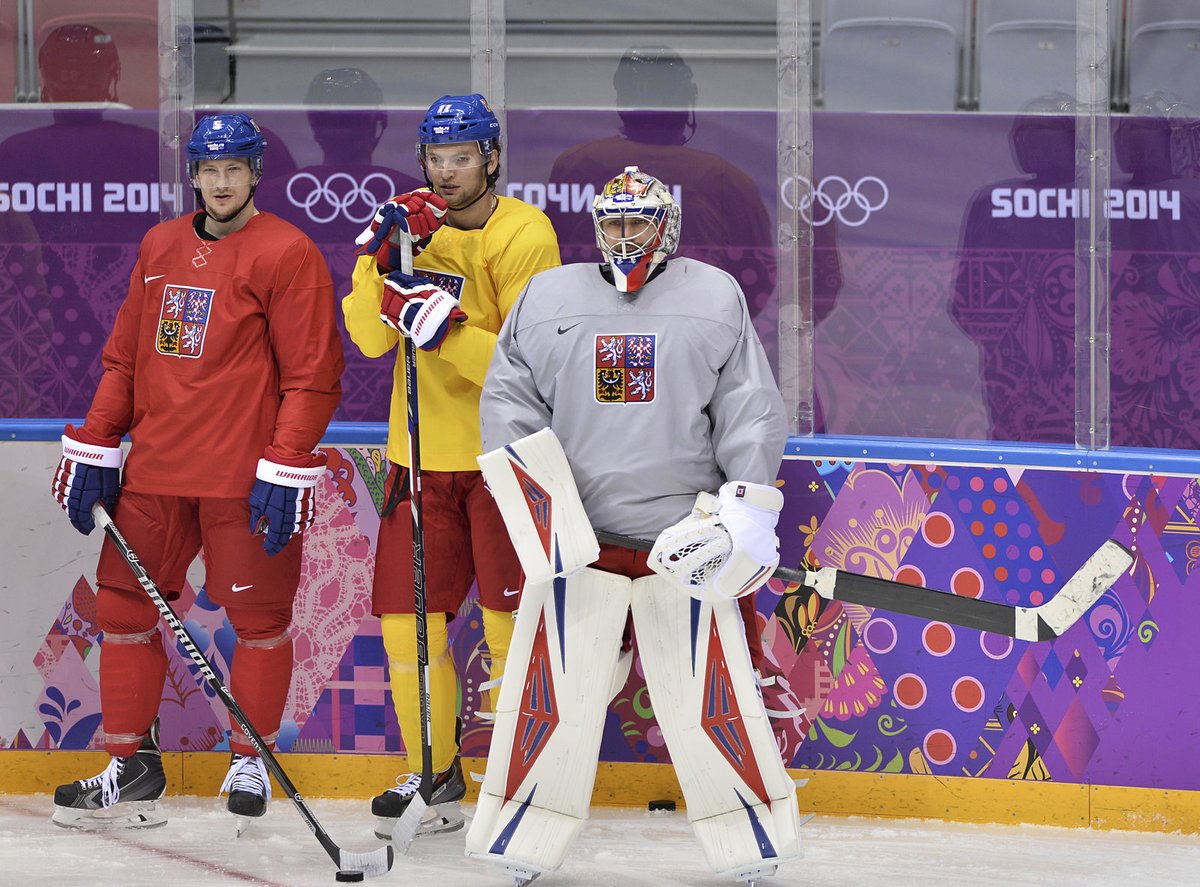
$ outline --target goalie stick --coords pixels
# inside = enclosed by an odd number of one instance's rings
[[[1062,587],[1050,601],[1035,607],[1014,607],[890,580],[862,575],[833,568],[823,568],[813,571],[777,567],[772,576],[787,582],[811,588],[823,599],[862,605],[1030,641],[1053,640],[1069,629],[1132,564],[1133,556],[1123,545],[1111,539],[1105,542]],[[600,543],[649,552],[655,543],[648,540],[598,531],[596,535]]]
[[[354,852],[341,849],[326,833],[272,753],[213,669],[179,618],[142,565],[138,557],[113,522],[102,502],[98,501],[91,507],[95,523],[103,529],[203,676],[261,758],[271,774],[289,797],[330,858],[337,864],[340,872],[361,872],[366,878],[386,874],[392,867],[395,853],[390,845],[368,852]]]

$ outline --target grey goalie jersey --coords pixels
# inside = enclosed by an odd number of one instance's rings
[[[715,267],[685,258],[672,258],[664,270],[630,298],[605,280],[596,264],[573,264],[535,274],[504,323],[486,378],[481,401],[481,430],[485,453],[546,427],[552,428],[564,447],[587,513],[597,530],[651,538],[689,513],[698,491],[715,492],[726,479],[774,484],[788,435],[782,399],[735,279]]]

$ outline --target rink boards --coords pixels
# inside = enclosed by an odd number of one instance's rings
[[[797,566],[806,555],[819,563],[1023,607],[1040,605],[1108,537],[1137,546],[1136,563],[1078,623],[1053,642],[1035,644],[851,605],[816,606],[798,589],[774,581],[758,598],[759,624],[775,684],[766,690],[768,707],[804,712],[775,722],[787,766],[811,780],[798,796],[805,811],[1196,832],[1200,816],[1200,771],[1188,739],[1198,728],[1195,562],[1199,554],[1200,471],[1190,453],[986,447],[914,440],[884,450],[876,439],[793,439],[780,479],[787,503],[779,525],[785,564]],[[402,746],[391,711],[378,620],[368,613],[373,547],[385,473],[378,427],[337,426],[327,443],[331,466],[320,487],[319,521],[306,539],[304,575],[294,623],[297,659],[281,740],[289,773],[309,796],[367,797],[392,782]],[[1,533],[7,554],[0,584],[9,614],[0,626],[0,662],[6,689],[0,704],[0,741],[13,757],[0,783],[3,792],[36,792],[101,766],[75,759],[100,746],[93,572],[100,538],[76,535],[45,491],[59,447],[11,424],[3,451],[14,482]],[[596,803],[639,806],[652,798],[679,796],[665,754],[637,668],[613,705],[601,751]],[[215,791],[225,763],[227,721],[220,703],[204,694],[174,647],[163,712],[163,737],[174,792]],[[482,760],[490,735],[488,722],[474,717],[485,670],[475,595],[451,624],[451,639],[463,679],[464,755]],[[206,602],[202,565],[196,564],[178,609],[215,665],[223,671],[232,638],[222,613]]]

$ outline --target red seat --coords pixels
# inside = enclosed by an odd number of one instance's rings
[[[17,66],[18,62],[16,35],[15,29],[11,23],[0,19],[0,103],[11,103],[16,101]],[[9,9],[15,10],[15,5],[2,4],[0,15],[6,14]]]
[[[103,31],[111,37],[119,55],[121,70],[116,87],[117,101],[138,108],[153,108],[158,106],[158,25],[156,0],[128,0],[127,6],[144,8],[142,10],[113,12],[90,9],[88,0],[54,0],[50,2],[35,3],[34,44],[39,48],[55,29],[65,25],[91,25]]]

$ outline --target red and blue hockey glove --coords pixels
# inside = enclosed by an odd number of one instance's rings
[[[386,277],[380,313],[381,320],[412,340],[421,350],[434,351],[443,343],[451,327],[451,321],[463,323],[469,315],[462,311],[456,298],[426,278],[393,271]]]
[[[400,246],[404,237],[412,242],[414,255],[419,254],[428,244],[432,235],[441,225],[448,209],[446,201],[431,190],[397,195],[379,207],[370,225],[356,239],[357,255],[375,255],[377,264],[382,271],[387,272],[400,268]]]
[[[85,430],[68,424],[62,437],[63,454],[53,477],[51,492],[77,530],[87,536],[95,527],[91,510],[96,501],[102,501],[108,511],[113,510],[120,488],[123,453],[119,446],[110,446]]]
[[[264,458],[259,460],[256,473],[256,481],[249,498],[250,512],[250,533],[265,535],[263,546],[268,555],[274,555],[283,550],[293,536],[298,535],[312,525],[315,515],[315,488],[325,470],[325,455],[318,453],[307,455],[300,459],[279,459],[274,461]]]

